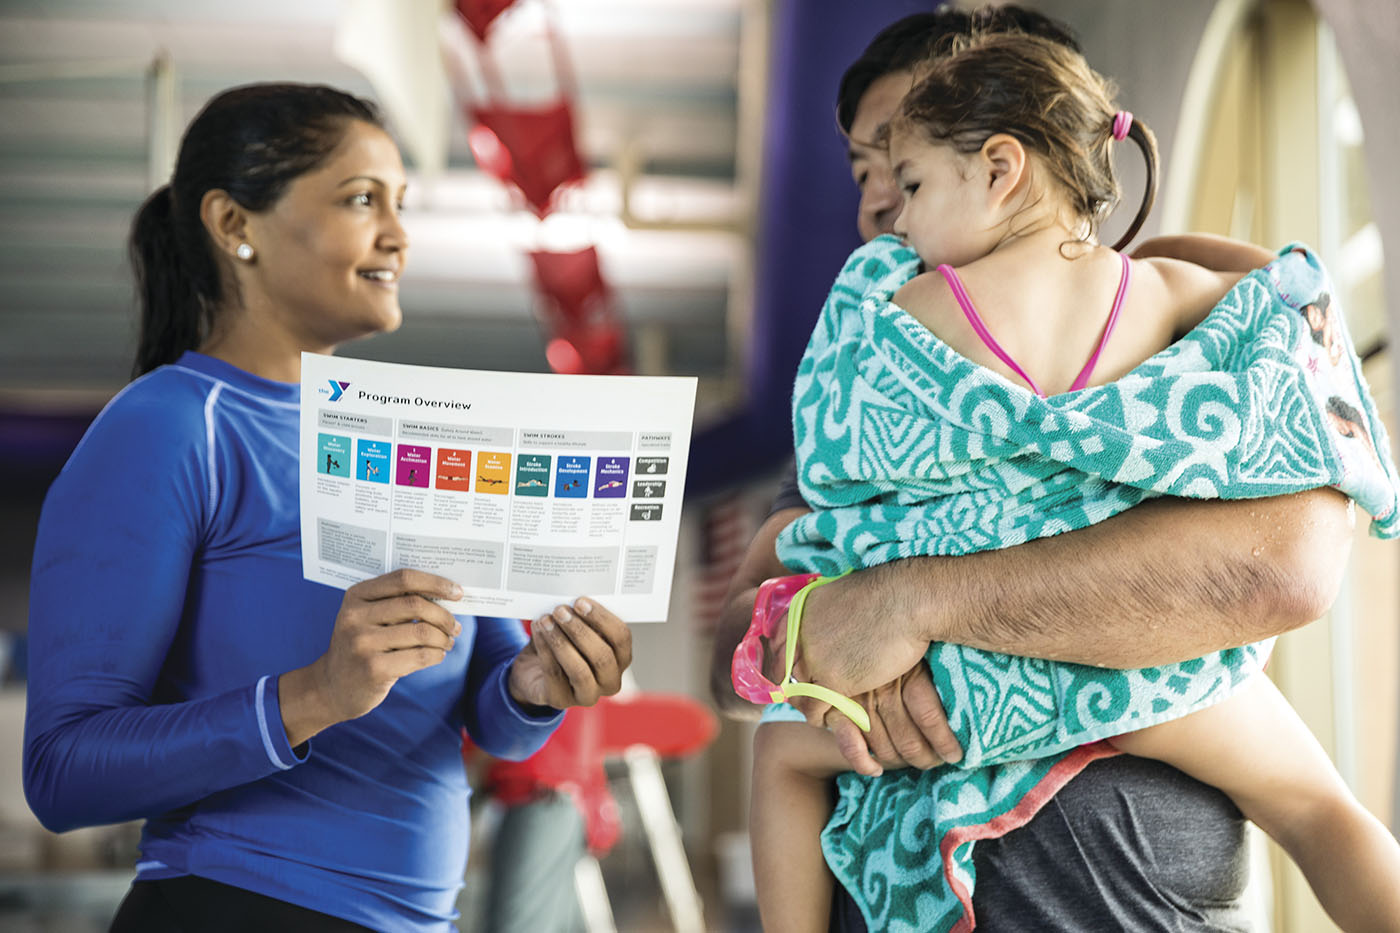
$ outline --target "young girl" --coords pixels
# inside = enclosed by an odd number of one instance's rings
[[[823,508],[792,525],[779,541],[785,563],[825,574],[921,553],[954,553],[1005,546],[1102,520],[1155,494],[1234,495],[1264,474],[1242,459],[1254,437],[1219,398],[1190,412],[1191,393],[1235,386],[1215,371],[1239,366],[1243,355],[1213,358],[1215,344],[1232,347],[1229,316],[1211,309],[1229,304],[1238,320],[1296,351],[1307,328],[1299,314],[1267,316],[1267,298],[1317,270],[1306,253],[1291,254],[1243,281],[1171,259],[1131,260],[1096,243],[1097,227],[1119,197],[1109,154],[1114,143],[1130,137],[1149,158],[1149,193],[1123,244],[1146,217],[1155,184],[1155,143],[1146,127],[1111,106],[1106,84],[1071,50],[1030,36],[990,36],[931,64],[889,128],[890,157],[905,201],[896,229],[918,258],[885,237],[860,250],[838,280],[799,372],[794,416],[804,496]],[[1108,672],[1004,657],[958,682],[953,666],[972,663],[970,650],[934,645],[928,657],[952,720],[1005,715],[1007,742],[982,748],[972,764],[1006,766],[982,780],[946,768],[863,779],[843,775],[837,815],[821,839],[870,928],[943,929],[972,926],[970,854],[950,855],[970,840],[1000,835],[1022,824],[1091,758],[1116,751],[1158,758],[1225,792],[1299,863],[1330,915],[1346,930],[1400,930],[1400,845],[1350,794],[1321,748],[1270,682],[1237,656],[1139,672]],[[827,732],[770,719],[756,735],[751,826],[760,905],[765,930],[826,930],[831,881],[816,841],[831,811],[829,778],[849,769]],[[1393,518],[1395,472],[1339,437],[1330,441],[1327,476],[1379,517]],[[1014,708],[1035,693],[1003,691],[1020,674],[1046,677],[1065,699],[1045,736],[1036,733],[1039,711]],[[1217,445],[1162,442],[1148,428],[1192,415],[1227,429]],[[939,820],[971,798],[985,811],[949,831]],[[1280,408],[1264,436],[1293,440]],[[1116,392],[1064,396],[1054,396],[1112,383]],[[1139,689],[1161,681],[1172,686],[1146,699]],[[1150,404],[1157,385],[1166,387],[1160,413]],[[1112,746],[1072,747],[1110,734]],[[973,684],[962,696],[947,695],[948,684]],[[1088,429],[1117,417],[1117,433]],[[1116,719],[1101,708],[1144,709]],[[1078,432],[1056,434],[1059,417]],[[911,853],[940,867],[912,866]],[[1048,766],[1019,762],[1041,754]]]

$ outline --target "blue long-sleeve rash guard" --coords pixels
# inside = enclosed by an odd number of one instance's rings
[[[335,725],[296,749],[290,748],[280,716],[277,675],[309,664],[326,651],[342,593],[302,579],[298,492],[298,387],[261,379],[210,357],[190,353],[128,386],[98,417],[49,492],[41,518],[32,574],[28,703],[24,756],[25,795],[43,824],[55,830],[145,817],[138,877],[146,880],[194,873],[384,930],[449,930],[468,850],[468,789],[460,756],[460,727],[491,755],[520,759],[538,750],[562,717],[533,717],[508,697],[505,673],[526,639],[518,621],[464,618],[455,648],[442,663],[399,680],[379,707],[362,717]]]

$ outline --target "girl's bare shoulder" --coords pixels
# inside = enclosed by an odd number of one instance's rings
[[[1245,274],[1239,271],[1215,271],[1194,263],[1166,257],[1153,257],[1133,261],[1142,288],[1151,290],[1156,298],[1164,303],[1176,334],[1183,334],[1201,322],[1210,311]]]
[[[948,286],[941,273],[930,269],[915,275],[895,292],[891,299],[894,304],[930,327],[932,322],[939,320],[947,311],[956,309],[956,303]]]

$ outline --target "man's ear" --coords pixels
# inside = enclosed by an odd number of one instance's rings
[[[248,243],[256,250],[257,246],[249,241],[248,212],[223,189],[210,189],[203,195],[200,205],[200,218],[216,250],[231,259],[236,256],[236,251],[241,244]]]
[[[978,155],[980,167],[987,181],[988,193],[994,207],[1000,207],[1020,191],[1022,184],[1028,177],[1028,157],[1024,145],[1012,135],[1005,133],[998,133],[989,137],[983,144]]]

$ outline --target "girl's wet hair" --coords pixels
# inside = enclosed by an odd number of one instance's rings
[[[330,87],[298,84],[257,84],[227,90],[211,100],[192,121],[183,136],[171,181],[157,189],[135,214],[127,251],[135,273],[140,314],[140,336],[133,374],[138,376],[178,358],[184,351],[197,348],[210,333],[216,312],[232,283],[222,282],[213,244],[200,218],[201,201],[208,190],[222,189],[249,212],[271,208],[294,179],[320,166],[341,142],[352,120],[383,126],[375,105]]]
[[[1089,241],[1122,197],[1112,162],[1114,120],[1118,110],[1113,101],[1114,86],[1088,66],[1082,55],[1062,44],[1031,35],[999,33],[952,39],[946,53],[929,58],[916,75],[916,85],[904,100],[890,128],[899,132],[909,132],[966,154],[978,152],[987,139],[998,133],[1010,134],[1036,155],[1069,196],[1070,204],[1088,232],[1079,241]],[[1159,158],[1154,134],[1141,120],[1133,119],[1127,135],[1141,150],[1147,165],[1145,192],[1137,215],[1114,248],[1125,247],[1140,229],[1156,197]]]

